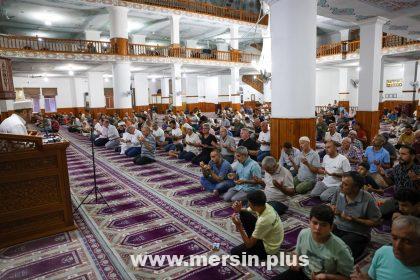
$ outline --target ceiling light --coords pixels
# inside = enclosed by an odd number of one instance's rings
[[[68,73],[70,76],[74,76],[74,71],[73,70],[69,70]]]
[[[258,77],[255,75],[254,74],[253,79],[256,79]]]
[[[107,78],[104,79],[105,82],[109,82],[109,79]]]
[[[358,72],[362,71],[361,70],[361,67],[357,67],[356,70]]]
[[[152,78],[151,80],[153,83],[156,82],[156,78]]]
[[[48,82],[49,81],[48,77],[44,76],[46,77],[43,78],[44,82]]]
[[[63,21],[64,17],[62,15],[56,14],[49,12],[45,11],[43,12],[34,12],[30,14],[32,18],[43,22],[47,25],[48,25],[47,22],[51,23],[52,24],[54,22],[58,22]]]
[[[38,42],[39,40],[40,42],[44,40],[42,38],[38,38]]]
[[[50,26],[52,25],[52,22],[50,20],[46,20],[44,23],[45,25]]]

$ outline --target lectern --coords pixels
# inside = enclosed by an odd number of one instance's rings
[[[58,233],[75,229],[73,221],[66,154],[66,150],[69,145],[66,141],[44,144],[41,137],[4,134],[0,134],[0,248]]]

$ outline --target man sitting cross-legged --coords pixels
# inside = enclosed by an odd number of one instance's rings
[[[316,175],[320,166],[320,160],[319,156],[317,152],[311,149],[310,144],[310,140],[308,136],[304,136],[299,138],[299,143],[301,150],[299,158],[296,168],[298,169],[296,177],[294,179],[295,192],[300,194],[304,194],[313,189],[316,181]]]
[[[142,144],[141,152],[142,153],[133,159],[134,163],[138,165],[143,165],[155,162],[155,158],[156,144],[155,138],[151,133],[150,129],[147,125],[142,127],[142,134],[144,135],[139,138],[139,142]]]
[[[289,170],[284,167],[279,165],[274,157],[268,156],[262,160],[262,167],[265,172],[264,178],[262,179],[256,177],[254,178],[260,185],[264,187],[264,191],[266,195],[268,203],[276,210],[279,215],[283,214],[288,210],[287,200],[288,200],[287,196],[295,194],[293,183],[293,177]]]
[[[359,267],[357,266],[355,271],[352,275],[352,280],[418,280],[420,277],[420,219],[416,217],[403,215],[397,218],[393,221],[391,233],[392,237],[392,246],[385,245],[376,251],[367,274],[362,273]]]
[[[185,141],[186,147],[181,151],[177,151],[175,150],[169,151],[169,155],[173,157],[178,157],[179,159],[183,159],[187,161],[190,161],[196,156],[200,153],[201,141],[198,134],[196,134],[193,130],[192,126],[186,123],[183,127],[186,129],[186,133],[184,141]]]
[[[353,269],[354,260],[348,247],[341,239],[332,233],[334,214],[331,208],[326,205],[313,206],[310,213],[309,228],[301,231],[298,236],[295,253],[299,257],[295,266],[291,266],[290,269],[271,279],[280,280],[318,280],[325,279],[348,280]],[[308,265],[304,266],[299,266],[300,257],[305,255],[307,256]]]
[[[236,201],[238,200],[245,201],[248,193],[255,191],[261,188],[261,187],[255,179],[256,178],[261,178],[261,169],[258,163],[250,158],[248,153],[248,149],[240,145],[235,152],[235,156],[238,162],[237,166],[236,173],[232,173],[228,174],[228,178],[235,181],[236,187],[230,188],[223,196],[224,201]]]
[[[313,197],[317,197],[319,196],[322,201],[330,201],[339,188],[341,184],[341,178],[344,173],[350,171],[351,167],[349,162],[347,158],[337,152],[337,143],[331,140],[326,142],[325,150],[327,154],[323,157],[322,168],[317,169],[319,174],[324,174],[325,176],[323,180],[316,183],[313,189],[310,194]]]
[[[211,159],[207,165],[203,162],[200,163],[200,165],[203,175],[200,179],[201,185],[208,191],[213,191],[215,195],[225,192],[231,187],[232,187],[236,184],[232,180],[227,178],[227,175],[232,172],[231,165],[223,158],[218,150],[213,150],[210,154]]]
[[[342,178],[342,182],[340,190],[336,193],[331,203],[336,215],[335,222],[334,234],[338,236],[348,245],[352,252],[354,259],[358,259],[362,254],[369,243],[371,238],[371,228],[375,226],[379,225],[381,214],[379,209],[375,202],[374,197],[362,188],[365,182],[363,178],[355,171],[351,171],[344,174]]]
[[[243,209],[241,201],[236,201],[233,205],[234,213],[232,216],[232,220],[240,234],[244,243],[231,249],[231,255],[241,256],[244,251],[248,255],[256,255],[260,259],[266,259],[268,255],[274,255],[278,253],[284,238],[284,230],[282,222],[278,214],[270,205],[266,203],[266,197],[263,191],[259,190],[247,194],[249,205],[249,209]]]

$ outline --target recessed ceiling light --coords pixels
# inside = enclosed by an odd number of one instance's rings
[[[52,25],[51,21],[47,20],[43,23],[45,23],[45,25],[50,26]]]
[[[74,76],[74,71],[70,70],[69,72],[68,70],[68,74],[71,76]]]
[[[46,77],[43,78],[44,82],[48,82],[49,81],[48,77],[44,76]]]

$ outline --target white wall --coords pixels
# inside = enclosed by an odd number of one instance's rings
[[[75,88],[73,84],[73,78],[48,78],[48,81],[44,81],[44,78],[33,78],[17,77],[13,77],[14,86],[17,88],[28,87],[37,88],[57,88],[57,92],[56,101],[57,108],[67,108],[76,107],[75,101],[72,90]],[[44,103],[42,95],[41,97],[40,104],[42,109],[44,109]]]
[[[341,36],[340,32],[334,32],[336,33],[327,34],[319,36],[317,36],[317,48],[322,45],[328,45],[326,44],[336,43],[341,41]]]
[[[241,83],[240,86],[243,90],[243,101],[251,101],[251,95],[254,94],[255,96],[255,101],[262,103],[264,102],[264,95],[259,92],[252,87],[247,84],[243,83]]]
[[[148,79],[149,96],[157,93],[158,89],[161,89],[161,84],[160,79],[155,79],[153,82],[153,79]]]
[[[387,80],[403,80],[404,78],[404,67],[401,65],[398,65],[394,66],[388,66],[384,67],[383,86],[382,84],[383,92],[383,101],[390,100],[405,100],[404,96],[402,92],[402,86],[400,87],[387,87],[386,84]],[[396,99],[390,96],[387,97],[388,94],[396,95]],[[408,99],[409,100],[412,98]]]
[[[207,103],[211,103],[218,104],[219,82],[219,80],[217,76],[213,76],[215,77],[206,77],[205,82],[205,102]]]
[[[316,70],[316,95],[315,106],[322,106],[330,103],[332,104],[336,99],[338,102],[339,84],[339,73],[338,69],[325,69],[321,70]]]

